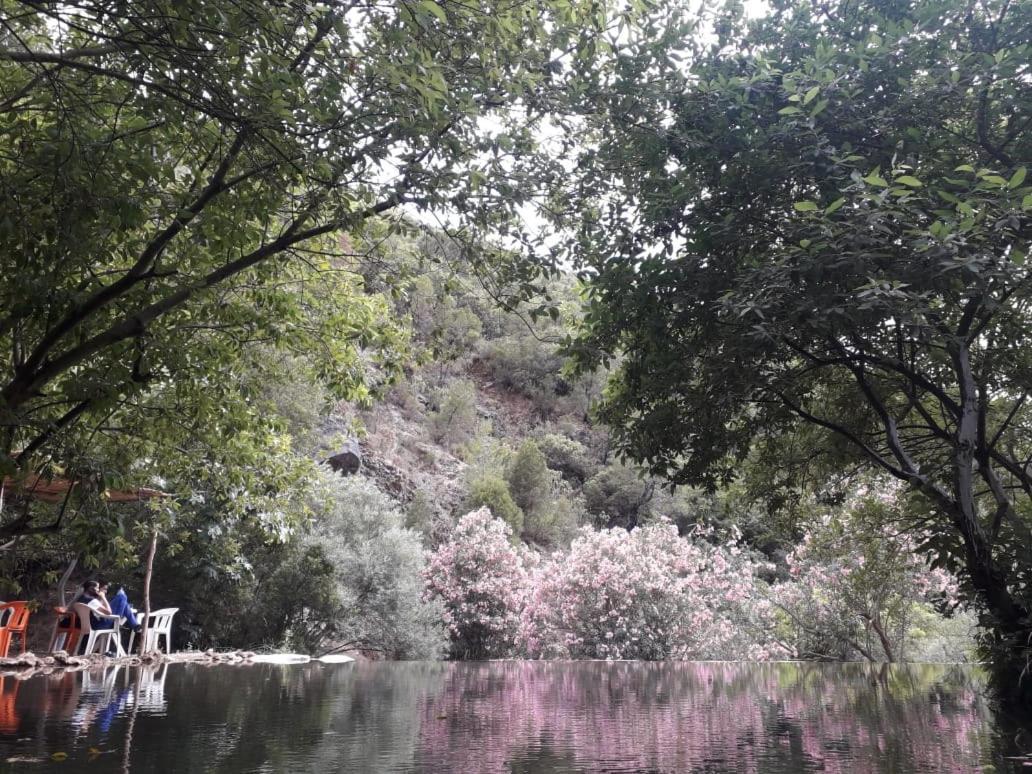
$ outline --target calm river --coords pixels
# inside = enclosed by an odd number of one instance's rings
[[[994,719],[978,673],[968,668],[927,665],[881,669],[858,664],[627,663],[494,662],[490,663],[361,663],[338,665],[171,666],[56,674],[25,679],[0,678],[0,771],[179,772],[415,772],[474,774],[481,772],[916,772],[1031,771],[1018,756],[1028,741],[1018,723]]]

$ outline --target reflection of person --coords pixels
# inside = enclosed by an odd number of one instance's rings
[[[98,615],[111,615],[112,611],[105,594],[98,581],[90,580],[83,583],[83,591],[75,601],[86,605],[90,608],[91,628],[96,629],[112,629],[115,623],[109,619],[99,618]]]
[[[107,596],[112,613],[124,618],[129,628],[139,633],[141,627],[129,602],[123,586],[119,584],[111,584],[102,576],[98,581],[101,589]]]
[[[115,718],[125,704],[131,691],[130,687],[126,686],[120,690],[107,706],[101,709],[97,717],[98,727],[102,733],[107,734]]]

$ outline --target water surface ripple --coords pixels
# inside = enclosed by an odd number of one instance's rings
[[[0,678],[0,771],[181,772],[462,772],[613,772],[637,773],[681,772],[917,772],[1028,771],[1016,757],[1023,742],[1018,725],[993,716],[980,674],[970,667],[927,665],[880,667],[858,664],[797,664],[586,662],[494,662],[486,663],[381,663],[227,666],[172,665],[53,674],[26,679]]]

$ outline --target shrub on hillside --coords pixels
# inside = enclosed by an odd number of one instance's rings
[[[534,441],[528,438],[520,447],[509,463],[506,470],[506,478],[512,498],[525,514],[547,507],[551,498],[553,477],[546,463],[546,459]]]
[[[470,480],[467,493],[463,503],[464,510],[475,510],[486,507],[497,518],[505,522],[515,534],[520,535],[524,527],[524,513],[511,496],[508,483],[501,477],[485,471]]]
[[[524,525],[521,535],[524,540],[546,549],[554,549],[568,545],[586,519],[582,498],[576,496],[564,482],[558,482],[558,486],[546,506],[524,514]]]
[[[656,492],[656,482],[643,476],[637,468],[614,460],[584,484],[583,493],[588,511],[599,526],[632,528],[646,521],[647,511],[646,507]]]
[[[472,382],[465,380],[455,380],[440,392],[437,397],[435,409],[431,414],[428,421],[428,429],[433,440],[454,449],[467,442],[475,435],[477,427],[476,389]]]
[[[597,466],[591,455],[590,451],[584,444],[560,434],[546,434],[537,439],[537,444],[545,458],[548,467],[560,473],[566,480],[578,485],[582,484],[586,481],[595,473]]]
[[[559,375],[563,365],[563,360],[555,345],[544,343],[526,332],[486,342],[481,351],[481,361],[494,381],[505,388],[523,395],[531,400],[539,414],[547,416],[553,413],[558,399],[557,388]]]

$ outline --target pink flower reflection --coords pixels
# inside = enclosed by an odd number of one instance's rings
[[[417,760],[425,770],[473,773],[508,771],[513,760],[532,760],[545,748],[569,761],[574,770],[682,772],[697,768],[749,772],[772,771],[970,771],[977,768],[988,751],[988,712],[968,673],[935,667],[896,668],[879,673],[878,668],[860,664],[748,664],[724,662],[498,662],[452,665],[442,691],[423,708]]]

